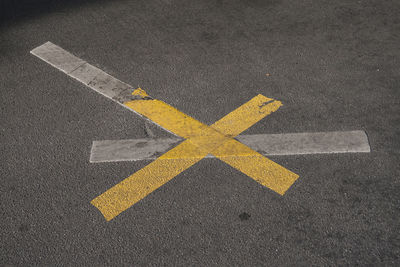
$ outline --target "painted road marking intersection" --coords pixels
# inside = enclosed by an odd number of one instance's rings
[[[161,101],[152,99],[144,99],[132,100],[124,104],[165,128],[186,139],[180,144],[161,156],[156,160],[93,200],[92,204],[99,208],[107,220],[111,219],[183,171],[198,162],[210,153],[226,163],[246,174],[261,184],[283,195],[299,176],[289,171],[239,142],[233,138],[261,119],[278,109],[282,103],[259,95],[240,107],[212,125],[208,126],[190,117]],[[237,155],[247,156],[242,157]]]
[[[112,77],[104,72],[51,43],[47,42],[31,51],[31,53],[97,91],[152,121],[186,140],[151,163],[94,199],[91,203],[99,209],[107,220],[110,220],[180,173],[211,153],[218,158],[280,194],[284,194],[287,189],[294,183],[298,176],[239,142],[233,138],[266,116],[275,111],[281,106],[281,102],[259,95],[254,98],[212,125],[208,126],[192,118],[163,102],[152,98],[140,88],[132,92],[132,87]]]
[[[108,221],[116,216],[180,173],[211,153],[216,157],[251,177],[261,184],[283,195],[299,176],[270,160],[233,138],[269,114],[275,111],[281,106],[281,102],[259,95],[254,98],[212,125],[208,126],[190,117],[161,101],[154,99],[141,89],[134,90],[130,85],[124,83],[51,43],[47,42],[31,51],[31,53],[96,91],[140,115],[152,121],[168,131],[180,136],[186,140],[164,154],[156,160],[92,200],[92,204],[99,209]]]

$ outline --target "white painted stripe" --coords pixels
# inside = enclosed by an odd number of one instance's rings
[[[266,155],[283,155],[329,153],[364,152],[370,152],[367,136],[364,131],[351,131],[346,132],[304,133],[262,135],[238,136],[237,139],[260,153]],[[30,51],[31,53],[46,62],[92,89],[123,106],[127,108],[123,103],[132,99],[133,87],[117,79],[52,43],[48,42]],[[158,155],[164,152],[181,140],[177,138],[171,138],[167,139],[124,140],[120,141],[94,141],[91,156],[91,162],[154,159]],[[154,123],[146,118],[150,123]],[[137,113],[133,110],[128,108],[131,111]]]
[[[152,139],[148,138],[146,139],[138,139],[116,140],[93,141],[90,158],[90,162],[101,162],[124,161],[133,161],[147,159],[155,159],[182,141],[180,138],[166,138]]]
[[[74,70],[86,62],[81,59],[76,57],[68,52],[50,42],[46,42],[46,43],[30,51],[30,53],[38,57],[51,65],[67,74],[71,73]]]
[[[337,131],[333,132],[300,133],[298,133],[258,135],[247,135],[239,136],[238,140],[262,154],[269,155],[285,155],[308,154],[335,153],[345,153],[370,152],[370,148],[367,136],[364,131]]]
[[[364,131],[347,131],[343,132],[329,132],[307,133],[271,134],[245,135],[241,135],[235,138],[241,142],[260,153],[267,156],[276,155],[322,154],[323,153],[353,153],[370,152],[370,148],[367,136]],[[153,160],[179,143],[183,139],[175,138],[161,138],[157,139],[140,139],[116,140],[94,141],[92,147],[90,162],[105,162],[124,161]],[[206,157],[212,157],[211,155]]]
[[[131,95],[135,88],[117,79],[103,71],[81,59],[75,56],[58,46],[50,42],[46,42],[46,43],[30,51],[30,53],[46,62],[65,73],[69,76],[73,78],[99,93],[112,100],[150,122],[162,128],[173,135],[177,136],[170,131],[162,127],[123,104],[123,103],[134,99],[135,97]]]
[[[107,97],[121,104],[132,99],[132,93],[134,89],[133,87],[115,78],[101,70],[80,59],[56,45],[50,42],[48,42],[32,50],[31,53],[46,62],[94,90]]]

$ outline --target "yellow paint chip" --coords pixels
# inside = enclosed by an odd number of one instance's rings
[[[135,89],[132,93],[132,95],[135,95],[143,97],[149,97],[149,96],[144,90],[139,87],[140,88]]]

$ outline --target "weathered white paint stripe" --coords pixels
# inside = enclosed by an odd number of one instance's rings
[[[58,46],[50,42],[46,42],[46,43],[30,51],[30,53],[46,62],[97,92],[112,100],[150,122],[157,125],[175,136],[175,134],[139,114],[122,103],[135,99],[132,93],[135,88],[117,79],[103,71],[91,65],[85,61],[75,56]]]
[[[363,131],[345,132],[307,133],[237,136],[238,140],[264,155],[283,155],[304,154],[327,153],[366,152],[370,152],[367,136]],[[30,51],[31,53],[46,62],[94,90],[127,108],[123,103],[132,99],[132,95],[133,87],[117,79],[52,43],[48,42]],[[177,138],[170,138],[168,139],[124,140],[120,141],[94,141],[92,149],[91,162],[96,162],[130,160],[154,159],[158,155],[165,152],[170,147],[174,145],[181,140]],[[130,111],[136,112],[130,108]]]
[[[285,155],[308,154],[335,153],[345,153],[370,152],[370,148],[367,136],[364,131],[335,131],[333,132],[299,133],[278,134],[244,135],[238,137],[239,141],[247,145],[262,154],[269,155]]]
[[[94,90],[111,99],[122,104],[123,102],[131,100],[132,96],[131,94],[135,88],[115,78],[101,70],[80,59],[56,45],[50,42],[46,42],[46,43],[32,50],[31,53],[46,62]]]
[[[85,61],[73,55],[61,48],[55,45],[50,42],[46,42],[46,43],[30,51],[30,53],[38,57],[51,65],[67,74],[69,74],[80,66],[85,63]]]
[[[182,141],[180,138],[157,138],[152,139],[148,138],[146,139],[138,139],[116,140],[93,141],[90,158],[90,162],[102,162],[125,161],[132,161],[148,159],[155,159]]]
[[[343,132],[296,133],[280,134],[241,135],[235,138],[265,156],[275,155],[321,154],[324,153],[351,153],[370,152],[370,148],[367,136],[364,131],[345,131]],[[116,140],[94,141],[91,150],[90,162],[105,162],[124,161],[153,160],[179,143],[183,139],[175,138],[161,138],[157,139],[140,139]]]

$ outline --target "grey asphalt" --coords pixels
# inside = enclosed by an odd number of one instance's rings
[[[299,1],[280,0],[224,1],[174,1],[170,0],[39,2],[25,0],[26,6],[3,5],[0,33],[0,123],[1,128],[0,265],[72,265],[76,266],[133,265],[186,265],[346,266],[364,265],[397,266],[400,262],[400,2],[379,0]],[[90,201],[149,162],[88,163],[92,140],[149,138],[149,127],[156,137],[171,136],[155,126],[145,127],[144,120],[33,56],[28,51],[48,41],[52,42],[127,83],[140,86],[151,94],[201,121],[211,124],[259,93],[282,101],[284,106],[245,132],[249,134],[366,130],[372,153],[326,155],[276,156],[271,159],[301,176],[284,196],[280,196],[217,159],[204,159],[108,223]]]

